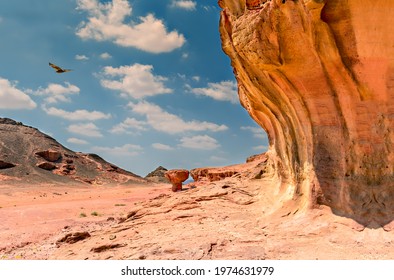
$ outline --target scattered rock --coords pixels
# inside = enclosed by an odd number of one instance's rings
[[[172,191],[176,192],[177,191],[181,191],[182,189],[182,182],[183,182],[188,179],[189,175],[189,171],[184,169],[172,169],[174,170],[170,170],[165,173],[166,178],[172,183]]]
[[[104,245],[92,248],[91,251],[91,252],[98,253],[112,249],[118,248],[126,246],[125,244],[106,244],[108,245]]]
[[[57,241],[56,243],[58,244],[63,243],[67,243],[72,244],[90,237],[92,236],[87,232],[75,232],[73,233],[69,233],[62,238]]]

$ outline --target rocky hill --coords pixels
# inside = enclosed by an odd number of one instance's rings
[[[167,169],[161,166],[159,166],[153,171],[148,174],[145,178],[146,179],[152,182],[161,183],[169,183],[169,181],[165,176],[166,171],[168,171]]]
[[[107,162],[97,155],[75,152],[65,147],[49,136],[32,127],[26,126],[19,122],[6,118],[0,118],[0,180],[6,180],[8,184],[13,182],[24,183],[74,183],[103,184],[114,183],[118,184],[127,183],[142,183],[147,181],[137,175],[122,169],[113,164]]]

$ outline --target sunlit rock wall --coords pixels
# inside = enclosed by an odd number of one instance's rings
[[[253,118],[269,135],[271,157],[275,162],[278,178],[291,191],[291,200],[307,208],[323,204],[331,207],[334,213],[350,217],[365,225],[384,225],[393,220],[394,214],[394,4],[391,0],[219,0],[222,9],[220,27],[223,49],[231,59],[238,85],[240,101]]]

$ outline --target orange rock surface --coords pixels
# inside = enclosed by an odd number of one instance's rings
[[[266,1],[220,0],[219,4],[222,8],[220,27],[223,49],[231,59],[238,85],[240,100],[251,116],[268,134],[270,142],[270,161],[274,164],[281,190],[291,194],[288,199],[307,209],[323,204],[330,207],[334,213],[351,218],[364,225],[384,226],[392,221],[394,212],[394,53],[394,2],[390,0],[302,0],[296,1],[270,0]]]
[[[189,178],[189,171],[184,169],[172,169],[174,170],[170,170],[165,173],[165,177],[172,183],[172,191],[174,192],[183,190],[182,189],[182,183]]]

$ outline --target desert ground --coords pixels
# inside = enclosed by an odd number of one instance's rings
[[[281,201],[275,194],[274,185],[270,178],[255,180],[243,180],[239,178],[226,178],[217,182],[191,183],[184,185],[182,192],[171,192],[171,184],[134,184],[126,186],[44,185],[0,184],[0,259],[7,259],[166,259],[374,259],[390,259],[394,258],[393,245],[393,234],[380,227],[374,228],[364,228],[352,220],[332,214],[329,208],[324,206],[320,208],[300,213]]]

